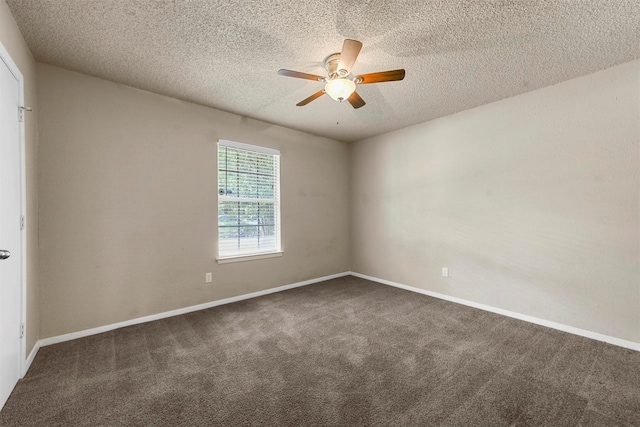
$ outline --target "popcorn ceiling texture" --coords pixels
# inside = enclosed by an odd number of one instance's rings
[[[463,1],[383,1],[343,0],[306,2],[290,0],[233,1],[67,0],[6,0],[35,58],[39,61],[165,95],[343,141],[353,141],[437,118],[594,72],[640,58],[640,5],[636,0],[546,1],[469,0]],[[361,86],[357,89],[368,105],[356,111],[347,104],[339,104],[324,96],[303,108],[294,105],[323,87],[320,83],[278,76],[277,69],[284,68],[324,75],[323,58],[341,49],[343,38],[355,38],[365,44],[353,71],[357,74],[403,68],[408,72],[404,81]]]

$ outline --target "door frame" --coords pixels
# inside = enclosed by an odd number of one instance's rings
[[[18,165],[20,176],[20,205],[21,214],[25,219],[24,227],[20,231],[21,258],[20,263],[20,318],[20,322],[24,327],[24,333],[20,342],[20,368],[19,377],[23,378],[28,367],[26,363],[27,319],[26,320],[27,281],[27,266],[26,259],[27,251],[26,230],[29,225],[26,221],[26,185],[25,142],[25,123],[27,118],[26,113],[19,125],[20,160]],[[21,72],[0,40],[0,61],[4,62],[18,82],[19,86],[18,102],[20,107],[24,107],[24,79]]]

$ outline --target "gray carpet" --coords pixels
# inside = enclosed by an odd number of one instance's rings
[[[615,426],[640,425],[640,353],[505,317],[351,277],[334,280],[42,348],[25,378],[19,382],[0,415],[1,426],[205,426],[292,425],[299,426],[419,425],[474,426],[553,425]]]

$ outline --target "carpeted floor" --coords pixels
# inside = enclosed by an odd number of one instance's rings
[[[640,425],[640,353],[349,276],[284,292],[131,327],[42,348],[25,378],[20,381],[0,414],[0,426],[237,426],[258,425],[331,426],[386,425],[508,426],[517,425],[573,425],[596,426]]]

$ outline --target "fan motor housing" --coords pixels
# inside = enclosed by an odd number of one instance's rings
[[[349,73],[345,70],[340,70],[338,69],[340,57],[340,53],[334,53],[324,58],[324,66],[326,70],[330,77],[332,77],[336,74],[342,77],[346,77]]]

